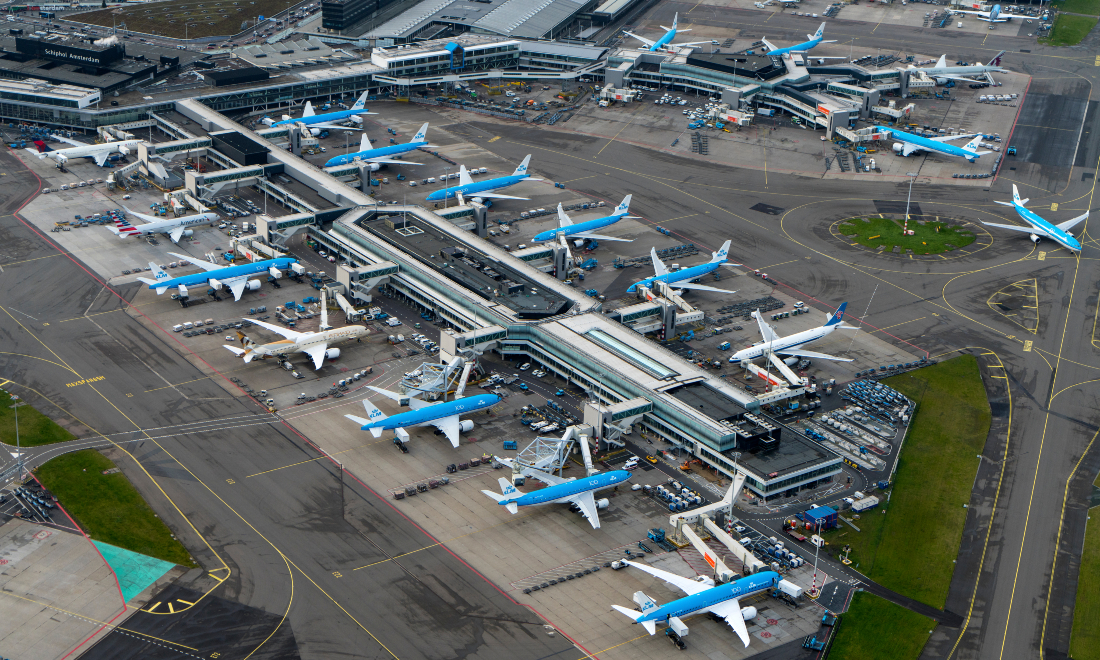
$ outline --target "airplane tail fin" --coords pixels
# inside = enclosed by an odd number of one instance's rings
[[[1006,51],[1002,50],[994,57],[990,60],[987,66],[1001,66],[1001,62],[1002,58]]]
[[[674,15],[674,20],[672,24],[672,30],[676,30],[678,26],[678,13],[677,11]]]
[[[711,263],[723,262],[727,260],[729,249],[732,243],[732,240],[727,240],[719,251],[713,253]]]
[[[363,132],[361,141],[360,150],[362,152],[368,151],[372,149],[372,145],[370,140],[367,134]]]
[[[946,54],[942,54],[935,66],[935,68],[942,68],[947,66],[946,59]]]
[[[816,39],[822,39],[826,23],[822,22],[815,34],[811,36],[811,40]]]
[[[840,324],[842,322],[847,303],[845,302],[839,307],[835,313],[830,316],[825,325],[826,326],[832,326]]]
[[[629,211],[629,207],[632,198],[632,194],[628,194],[620,204],[617,206],[613,215],[626,215]]]
[[[532,155],[528,154],[514,172],[512,176],[527,176],[529,161],[530,163],[531,156]]]
[[[305,118],[314,116],[315,112],[310,101],[307,101],[303,110],[302,117]]]
[[[641,623],[650,635],[654,635],[656,631],[656,621],[639,621],[645,614],[644,612],[640,612],[617,605],[612,605],[612,608],[630,618],[636,623]]]
[[[365,91],[357,100],[352,106],[352,110],[356,110],[365,108],[368,92]]]
[[[364,399],[363,404],[369,418],[366,424],[361,425],[366,427],[368,424],[384,420],[388,417],[372,403],[368,399]],[[376,427],[368,429],[372,434],[376,438],[381,436],[382,429]]]
[[[149,262],[150,269],[154,276],[157,281],[162,281],[170,279],[169,275],[159,266],[154,262]]]
[[[1013,183],[1012,189],[1013,187],[1013,203],[1021,205],[1025,204],[1027,200],[1021,200],[1019,194],[1017,185]]]
[[[505,501],[513,499],[519,495],[518,491],[512,483],[507,479],[502,477],[498,479],[502,493],[498,494],[488,490],[482,490],[481,492],[491,499],[505,506],[512,515],[518,513],[518,506],[514,501],[510,502]]]
[[[410,141],[411,142],[418,142],[426,140],[426,134],[429,126],[429,122],[425,122],[420,128]]]
[[[978,134],[969,142],[963,148],[972,151],[976,151],[979,147],[983,136],[982,134]]]
[[[559,222],[559,227],[565,227],[569,226],[573,224],[569,216],[565,212],[563,208],[562,203],[559,202],[557,209],[557,211]]]

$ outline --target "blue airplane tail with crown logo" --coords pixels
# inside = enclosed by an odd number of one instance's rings
[[[832,326],[840,324],[842,322],[847,303],[846,302],[841,305],[833,315],[831,315],[825,325],[828,326]]]

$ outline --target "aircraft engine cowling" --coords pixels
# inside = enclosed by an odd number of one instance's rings
[[[261,282],[258,280],[248,280],[245,287],[245,291],[258,291],[261,287]]]
[[[899,155],[903,154],[904,147],[904,143],[893,143],[893,151]]]
[[[756,608],[752,606],[747,606],[749,607],[742,608],[741,613],[745,621],[751,621],[756,617],[758,613]]]
[[[941,86],[945,85],[950,81],[946,78],[935,78],[935,84]]]
[[[1041,241],[1041,237],[1033,233],[1029,235],[1029,237],[1033,242],[1033,243],[1037,244]]]
[[[120,145],[119,148],[119,153],[123,154],[124,155],[128,155],[132,152],[132,148],[124,145]]]
[[[194,231],[190,229],[186,229],[182,234],[182,238],[189,238],[193,236],[194,232]]]
[[[459,432],[468,432],[473,430],[474,426],[474,422],[471,420],[461,420],[459,423]]]
[[[341,353],[339,348],[330,348],[326,350],[325,355],[326,359],[333,360],[339,358]]]
[[[585,239],[575,239],[573,242],[575,247],[579,248],[583,246],[585,241],[583,240]]]
[[[601,498],[603,499],[595,500],[596,510],[603,510],[608,509],[610,504],[609,499],[605,498]]]
[[[479,204],[483,204],[485,200],[481,197],[474,197],[469,199],[471,200],[471,201]]]
[[[309,134],[313,137],[318,137],[320,134],[320,129],[313,128],[309,129],[308,128]]]
[[[381,167],[381,163],[370,163],[369,166],[369,171],[374,172],[379,171]]]

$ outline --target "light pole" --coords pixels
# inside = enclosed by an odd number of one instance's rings
[[[909,235],[907,224],[909,216],[909,211],[911,198],[912,186],[918,173],[912,172],[907,172],[905,176],[910,177],[910,184],[903,227],[903,235]]]
[[[819,518],[817,522],[817,529],[815,534],[811,541],[815,546],[815,555],[813,581],[810,593],[810,598],[816,598],[818,595],[817,581],[818,571],[818,559],[820,548],[824,543],[824,541],[820,536],[820,528],[821,522]]]
[[[23,476],[23,472],[24,460],[21,452],[18,419],[18,407],[24,404],[17,395],[10,394],[10,397],[13,403],[10,407],[15,410],[15,424],[17,447],[17,457],[18,479],[21,483]]]

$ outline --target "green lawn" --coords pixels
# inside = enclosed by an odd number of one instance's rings
[[[874,595],[864,592],[859,592],[854,595],[850,608],[844,616],[831,647],[829,658],[840,660],[902,660],[918,658],[935,624],[932,620]]]
[[[904,235],[902,220],[895,220],[879,217],[853,218],[838,225],[838,231],[852,241],[875,250],[885,245],[885,252],[891,252],[895,246],[899,246],[902,254],[908,249],[917,254],[936,254],[967,246],[975,240],[975,236],[970,230],[946,223],[932,221],[922,224],[911,218],[908,227],[915,234],[911,235]]]
[[[30,447],[71,440],[74,436],[28,404],[24,403],[18,407],[19,437],[20,445]],[[16,442],[15,410],[11,406],[10,397],[0,390],[0,400],[4,401],[0,408],[0,442],[14,446]]]
[[[1100,0],[1063,0],[1052,3],[1060,11],[1096,16],[1100,16]]]
[[[93,449],[58,456],[37,469],[36,475],[45,487],[51,491],[91,538],[125,549],[189,567],[195,566],[184,546],[172,537],[170,529],[161,521],[126,477],[120,473],[103,475],[103,471],[116,467],[112,461]]]
[[[1076,660],[1100,660],[1100,508],[1093,508],[1089,514],[1098,516],[1096,521],[1088,520],[1078,580],[1076,602],[1070,645],[1070,656]],[[1095,484],[1100,486],[1100,477]]]
[[[1081,42],[1097,24],[1098,19],[1084,16],[1075,16],[1063,14],[1059,14],[1048,36],[1040,39],[1039,42],[1047,45],[1058,46],[1072,46]]]
[[[870,578],[892,590],[938,608],[944,607],[967,512],[963,505],[968,502],[978,466],[977,454],[981,453],[990,427],[991,415],[975,356],[966,355],[882,381],[918,403],[918,410],[905,441],[888,505],[878,507],[854,522],[862,531],[856,532],[845,524],[825,535],[831,552],[839,553],[845,544],[852,545],[851,560]]]

